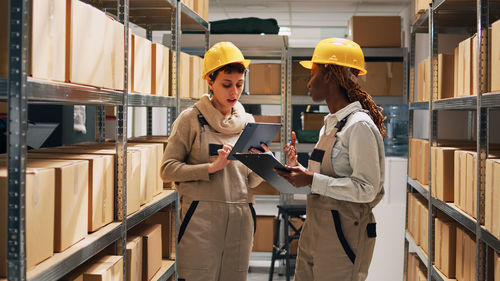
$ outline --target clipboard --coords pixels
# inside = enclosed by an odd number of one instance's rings
[[[273,155],[263,153],[261,154],[241,153],[237,153],[233,156],[245,165],[264,179],[276,189],[282,193],[293,194],[310,194],[310,187],[297,188],[281,177],[273,169],[286,169]]]
[[[237,153],[247,153],[251,147],[261,148],[261,143],[265,143],[268,147],[275,136],[281,128],[281,124],[275,123],[256,123],[248,123],[241,134],[228,157],[229,160],[235,160],[237,159],[233,156]]]

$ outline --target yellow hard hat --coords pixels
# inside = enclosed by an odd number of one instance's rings
[[[360,46],[356,43],[350,40],[341,38],[328,38],[319,42],[316,46],[311,61],[301,61],[300,64],[307,69],[311,69],[313,63],[326,64],[334,64],[354,68],[360,70],[359,76],[367,73],[365,66],[364,56]]]
[[[211,72],[225,65],[233,63],[239,63],[243,64],[246,69],[250,63],[250,60],[246,60],[241,52],[233,43],[229,42],[219,42],[211,47],[204,55],[203,64],[203,71],[202,78],[206,80],[210,80],[208,76]]]

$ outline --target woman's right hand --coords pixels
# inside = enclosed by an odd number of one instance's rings
[[[291,167],[299,166],[298,165],[297,156],[296,145],[295,147],[296,141],[296,135],[294,131],[292,131],[291,136],[291,141],[284,146],[284,150],[286,154],[287,160],[287,165]]]
[[[233,148],[233,145],[229,144],[225,144],[222,148],[217,151],[218,152],[218,156],[215,161],[209,164],[208,167],[208,173],[211,174],[223,169],[231,162],[227,158]]]

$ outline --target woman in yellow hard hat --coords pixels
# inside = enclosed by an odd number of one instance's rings
[[[320,132],[320,138],[310,157],[307,170],[298,164],[295,147],[292,143],[285,146],[290,173],[279,171],[277,172],[296,187],[311,186],[311,194],[307,196],[306,219],[299,242],[295,274],[295,281],[358,281],[366,279],[375,244],[376,230],[372,208],[382,199],[384,192],[384,154],[383,137],[385,133],[384,118],[380,108],[374,102],[369,94],[362,90],[358,83],[358,76],[366,73],[364,66],[364,56],[358,44],[346,39],[330,38],[320,41],[314,51],[312,60],[301,62],[302,66],[311,70],[311,77],[308,86],[313,101],[317,102],[326,101],[330,112]]]
[[[259,184],[263,180],[238,161],[228,161],[228,156],[246,124],[255,121],[251,114],[246,113],[243,107],[238,101],[244,87],[244,78],[250,61],[245,59],[239,49],[231,42],[221,42],[216,44],[207,51],[203,60],[203,79],[207,80],[212,95],[205,95],[193,106],[183,111],[175,121],[165,150],[161,172],[163,180],[175,182],[181,203],[180,219],[182,220],[178,235],[177,261],[179,280],[192,281],[246,281],[255,225],[255,212],[252,205],[253,197],[248,189]]]

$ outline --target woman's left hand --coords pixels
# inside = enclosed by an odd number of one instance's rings
[[[302,187],[307,186],[312,184],[313,178],[314,173],[308,170],[301,167],[293,167],[287,166],[286,167],[289,171],[275,170],[278,174],[278,175],[282,177],[292,184],[293,186],[298,187]]]

